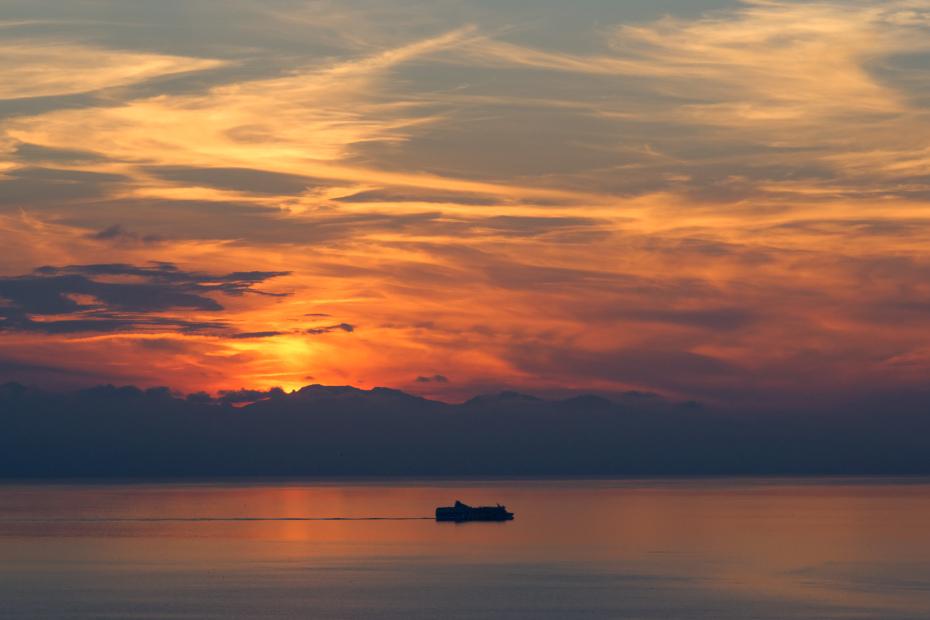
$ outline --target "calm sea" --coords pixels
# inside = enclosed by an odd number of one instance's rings
[[[0,485],[0,617],[33,618],[490,618],[773,619],[921,619],[930,618],[930,480],[719,480],[713,480],[267,483]],[[435,507],[458,499],[472,504],[504,503],[517,514],[514,522],[453,524],[421,520],[365,520],[389,517],[430,517]],[[358,520],[310,520],[347,516]]]

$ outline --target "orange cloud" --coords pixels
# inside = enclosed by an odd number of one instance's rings
[[[109,378],[188,389],[293,388],[309,382],[391,385],[451,399],[506,385],[533,390],[639,390],[740,403],[843,394],[849,390],[914,386],[927,363],[928,246],[927,123],[919,69],[899,56],[929,53],[930,2],[837,3],[765,1],[693,17],[616,24],[584,36],[595,41],[583,51],[470,19],[436,19],[390,30],[361,12],[323,11],[318,24],[345,24],[350,16],[366,36],[310,28],[327,53],[242,50],[207,61],[188,54],[107,49],[102,44],[28,41],[6,59],[3,98],[49,97],[46,106],[0,118],[0,235],[4,278],[23,277],[44,265],[169,262],[196,273],[290,272],[273,283],[285,296],[223,296],[221,310],[174,307],[164,311],[174,320],[223,322],[223,330],[186,332],[176,322],[114,333],[30,333],[5,325],[3,368],[75,382]],[[305,13],[265,13],[279,28],[301,26]],[[109,88],[77,109],[54,98]],[[400,24],[406,16],[384,5]]]

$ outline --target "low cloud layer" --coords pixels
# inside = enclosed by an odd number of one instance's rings
[[[514,392],[489,393],[455,406],[384,388],[363,391],[352,387],[313,385],[288,393],[280,389],[225,391],[214,397],[201,391],[182,398],[168,389],[104,386],[68,393],[49,393],[14,384],[0,385],[0,421],[8,431],[0,435],[0,478],[253,476],[260,475],[431,475],[563,475],[930,474],[930,424],[925,414],[929,394],[916,392],[887,412],[881,398],[842,410],[807,411],[804,415],[725,415],[691,403],[677,403],[633,392],[611,400],[589,394],[551,401]]]

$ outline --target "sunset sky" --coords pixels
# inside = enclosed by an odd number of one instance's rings
[[[930,0],[816,2],[683,0],[260,0],[0,0],[0,379],[63,389],[105,383],[170,386],[178,391],[295,388],[312,383],[395,388],[452,402],[505,387],[545,395],[640,391],[737,407],[841,402],[856,395],[926,389],[930,369]]]

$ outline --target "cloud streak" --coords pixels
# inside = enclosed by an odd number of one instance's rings
[[[44,41],[0,43],[0,73],[4,78],[0,85],[0,99],[15,99],[72,95],[127,85],[163,76],[185,72],[203,71],[221,66],[221,61],[169,55],[142,53],[126,50],[116,50],[75,43],[59,43]]]
[[[182,271],[171,263],[159,263],[141,267],[124,264],[101,264],[40,267],[31,275],[0,278],[0,318],[0,329],[51,334],[129,332],[154,332],[178,329],[188,333],[199,333],[228,327],[227,322],[212,320],[206,321],[190,320],[190,315],[221,312],[224,308],[211,294],[218,293],[237,296],[247,293],[272,294],[253,288],[258,284],[288,272],[240,272],[218,275]]]

